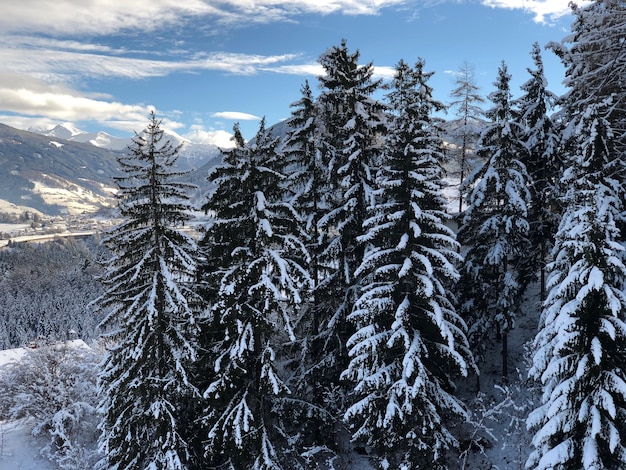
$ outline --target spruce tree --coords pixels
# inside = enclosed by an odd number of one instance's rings
[[[626,153],[626,115],[624,111],[626,104],[626,87],[624,81],[626,73],[626,6],[622,0],[596,0],[582,7],[572,4],[574,19],[570,32],[561,43],[550,43],[550,47],[560,58],[565,68],[565,79],[563,83],[568,89],[560,101],[562,108],[560,119],[566,124],[577,122],[577,117],[591,105],[595,106],[610,98],[612,103],[603,116],[609,123],[614,132],[615,153],[613,157],[624,161]],[[621,191],[623,207],[626,200],[626,174],[622,173],[618,179],[624,187]],[[623,237],[626,227],[626,214],[621,214],[619,224]],[[572,141],[571,145],[566,142],[566,153],[571,154],[576,152],[576,142]],[[615,170],[624,171],[624,164]]]
[[[291,345],[288,368],[293,371],[289,379],[289,386],[298,397],[298,406],[290,409],[293,426],[299,430],[301,445],[317,450],[309,454],[310,462],[326,459],[334,452],[320,444],[331,444],[335,421],[333,416],[327,409],[318,380],[326,372],[320,362],[319,349],[323,341],[319,337],[321,313],[329,302],[320,286],[328,272],[321,260],[319,221],[323,214],[329,187],[322,161],[319,140],[319,110],[307,81],[301,89],[301,99],[292,104],[292,116],[287,120],[288,128],[282,149],[286,166],[285,188],[287,197],[300,218],[310,259],[307,265],[312,282],[312,289],[300,308],[295,332],[298,339]]]
[[[517,102],[520,123],[525,127],[523,138],[528,151],[523,161],[526,167],[530,180],[530,203],[528,207],[529,235],[529,249],[520,260],[520,282],[523,290],[532,281],[536,279],[536,273],[539,272],[541,301],[545,300],[545,265],[559,220],[559,211],[557,198],[559,193],[558,184],[562,164],[559,157],[560,143],[560,133],[549,114],[558,98],[548,90],[539,44],[535,43],[532,49],[532,56],[535,68],[527,70],[532,77],[520,87],[525,93]]]
[[[548,266],[548,281],[549,293],[545,303],[539,331],[534,342],[535,351],[530,376],[543,384],[542,404],[530,414],[527,423],[535,432],[533,439],[535,450],[528,459],[527,467],[540,470],[558,468],[610,469],[626,468],[626,321],[624,246],[618,242],[620,234],[615,222],[622,210],[614,143],[612,129],[604,116],[608,106],[589,106],[572,129],[578,150],[572,158],[563,179],[569,189],[564,200],[565,211],[557,233],[552,262]]]
[[[196,341],[200,302],[194,288],[196,242],[176,228],[191,219],[188,195],[193,186],[177,181],[181,173],[174,169],[180,147],[175,147],[165,137],[160,122],[152,112],[146,131],[135,136],[127,154],[118,160],[124,175],[116,180],[118,205],[123,221],[109,233],[103,241],[113,254],[102,278],[106,291],[98,300],[99,309],[109,312],[102,325],[109,331],[104,337],[111,346],[107,353],[99,379],[100,410],[102,414],[100,447],[104,455],[97,468],[136,469],[184,469],[189,465],[190,448],[185,437],[187,430],[179,422],[190,401],[198,399],[199,394],[190,381],[189,370],[197,354]]]
[[[342,404],[346,390],[338,387],[339,375],[346,368],[348,361],[346,342],[350,336],[352,327],[345,319],[352,309],[359,280],[353,275],[363,257],[364,248],[357,238],[362,232],[362,226],[367,214],[367,207],[373,203],[373,180],[376,168],[380,162],[381,148],[380,135],[384,128],[384,105],[372,97],[381,82],[373,79],[373,64],[359,65],[359,52],[350,53],[344,40],[341,45],[333,47],[319,58],[326,74],[320,77],[321,91],[318,100],[321,160],[327,180],[327,189],[322,203],[323,213],[318,222],[318,256],[320,280],[316,288],[317,299],[323,299],[316,309],[318,330],[315,334],[312,385],[316,393],[315,402],[326,406],[335,413],[341,412]]]
[[[225,152],[224,163],[211,174],[210,179],[216,186],[203,208],[214,214],[214,220],[208,229],[202,244],[209,256],[202,268],[205,273],[213,273],[208,278],[209,282],[219,282],[203,338],[213,362],[204,394],[207,404],[202,420],[206,430],[205,450],[208,464],[219,467],[238,469],[287,469],[298,468],[299,455],[286,431],[289,426],[289,417],[278,412],[291,392],[276,368],[280,344],[295,340],[292,320],[293,310],[302,298],[302,289],[310,283],[310,278],[304,266],[307,256],[306,248],[298,232],[297,222],[299,217],[282,197],[283,174],[277,170],[282,164],[276,149],[278,143],[265,128],[264,121],[253,143],[245,145],[238,126],[234,127],[236,147]]]
[[[502,375],[506,378],[508,374],[507,355],[507,334],[514,326],[515,315],[520,299],[520,290],[516,268],[520,257],[525,255],[528,244],[527,209],[530,197],[528,190],[529,178],[522,161],[525,157],[526,149],[522,140],[523,130],[514,117],[510,96],[510,76],[504,61],[499,69],[496,89],[489,97],[494,106],[486,113],[492,122],[482,135],[478,145],[478,156],[486,162],[470,179],[472,190],[469,200],[469,206],[463,215],[463,222],[458,235],[460,243],[466,246],[465,257],[461,272],[462,307],[470,332],[470,338],[476,354],[480,355],[491,332],[495,331],[502,342]]]
[[[319,220],[323,213],[323,203],[325,190],[327,186],[318,143],[319,131],[316,103],[307,80],[301,89],[302,95],[301,99],[292,104],[293,111],[291,117],[287,120],[288,128],[282,151],[285,156],[287,180],[285,184],[291,204],[302,218],[304,229],[308,235],[308,246],[312,259],[311,264],[312,278],[316,285],[324,274],[320,272],[318,257],[318,228]]]
[[[444,106],[432,98],[432,89],[427,83],[432,73],[423,72],[423,61],[419,60],[414,69],[402,61],[396,66],[396,73],[388,99],[392,110],[391,131],[385,141],[386,154],[379,175],[379,203],[371,209],[365,223],[366,233],[359,239],[369,245],[356,275],[363,276],[360,294],[349,317],[357,329],[348,342],[351,360],[342,377],[354,384],[354,394],[345,415],[355,440],[373,448],[379,456],[381,468],[445,468],[445,452],[457,443],[449,428],[454,419],[466,417],[463,405],[453,394],[453,377],[466,376],[473,363],[466,335],[466,325],[456,311],[451,293],[452,282],[458,278],[456,264],[460,261],[454,234],[444,223],[447,219],[441,181],[443,157],[439,123],[431,114]]]

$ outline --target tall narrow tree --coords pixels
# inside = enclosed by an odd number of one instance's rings
[[[292,104],[293,111],[291,117],[287,121],[288,129],[282,151],[285,156],[287,181],[285,185],[292,205],[303,220],[305,230],[308,235],[309,250],[312,257],[311,268],[312,277],[316,285],[324,274],[320,272],[318,246],[318,228],[319,220],[323,213],[323,204],[327,181],[322,164],[318,141],[319,133],[316,103],[307,80],[301,90],[302,94],[301,99]]]
[[[99,463],[98,468],[137,469],[184,469],[190,464],[188,442],[183,438],[187,431],[179,426],[179,419],[189,400],[196,400],[199,395],[189,380],[189,368],[196,357],[199,301],[193,285],[195,272],[196,244],[191,238],[176,228],[191,219],[188,194],[193,186],[176,181],[181,174],[174,169],[180,147],[175,147],[165,137],[159,121],[153,112],[146,130],[135,137],[127,155],[118,158],[124,175],[116,180],[118,205],[123,221],[108,234],[103,243],[113,252],[102,281],[107,291],[98,300],[99,307],[109,312],[102,325],[110,331],[105,336],[113,345],[108,351],[100,377],[101,411],[101,447],[104,457]]]
[[[320,218],[324,215],[329,186],[327,175],[321,158],[320,143],[319,109],[307,81],[302,88],[302,97],[292,105],[292,116],[287,120],[288,130],[284,140],[283,149],[287,170],[285,184],[287,195],[295,211],[301,218],[310,260],[308,266],[313,285],[309,297],[303,300],[296,327],[297,340],[292,345],[292,352],[287,368],[293,371],[288,384],[298,398],[298,406],[290,410],[293,426],[297,427],[302,445],[320,450],[310,454],[309,460],[326,459],[332,452],[324,445],[333,442],[333,431],[336,424],[335,415],[330,413],[322,395],[325,391],[319,384],[319,377],[329,372],[324,369],[324,359],[319,356],[320,345],[327,339],[318,337],[323,314],[330,302],[325,296],[324,289],[320,288],[329,272],[328,268],[321,260],[322,244],[320,240],[322,233],[319,228]]]
[[[456,87],[451,92],[452,101],[449,106],[455,110],[457,119],[453,121],[454,127],[453,136],[460,145],[455,151],[459,167],[459,215],[463,209],[463,198],[464,192],[462,184],[465,178],[471,171],[470,159],[474,154],[476,142],[481,132],[480,121],[484,115],[484,111],[481,106],[485,99],[479,94],[479,88],[475,81],[473,65],[465,61],[461,66],[455,80]]]
[[[535,278],[538,271],[540,280],[540,299],[545,301],[545,264],[558,224],[559,217],[558,200],[558,179],[562,170],[559,154],[560,144],[560,134],[549,114],[558,98],[548,90],[539,44],[534,43],[531,54],[536,68],[527,70],[532,77],[520,87],[525,93],[516,103],[519,109],[520,122],[526,128],[523,138],[528,151],[524,160],[530,180],[530,203],[528,208],[529,234],[529,251],[520,260],[520,278],[522,290]]]
[[[218,249],[222,257],[210,256],[206,259],[218,261],[215,265],[203,265],[204,272],[219,272],[219,281],[205,337],[213,362],[204,396],[208,400],[203,420],[207,430],[205,449],[209,464],[226,468],[267,469],[298,468],[298,456],[285,432],[285,427],[277,410],[280,400],[291,392],[277,371],[277,345],[294,340],[291,315],[294,307],[301,301],[301,290],[310,284],[310,278],[303,264],[307,256],[306,248],[297,231],[298,216],[287,202],[283,201],[281,182],[285,176],[276,169],[281,165],[276,149],[278,140],[273,138],[262,123],[255,141],[246,146],[237,125],[234,130],[237,146],[225,152],[224,164],[216,169],[209,178],[217,185],[203,208],[216,216],[202,243],[209,250]]]
[[[624,247],[620,242],[616,222],[622,210],[616,168],[619,163],[614,157],[613,135],[608,121],[602,117],[605,106],[589,106],[572,130],[579,147],[564,176],[564,183],[570,188],[564,201],[566,209],[559,227],[553,252],[554,261],[549,265],[549,294],[545,303],[539,331],[534,342],[535,351],[530,376],[543,385],[542,403],[528,418],[528,426],[535,431],[533,442],[535,449],[527,463],[527,468],[542,469],[565,468],[608,469],[626,468],[626,313]]]
[[[613,129],[615,150],[613,157],[625,161],[626,156],[626,84],[623,80],[626,75],[626,6],[622,0],[595,0],[583,6],[571,5],[574,16],[571,34],[567,35],[561,43],[551,43],[550,46],[560,58],[565,68],[565,84],[567,91],[561,99],[562,113],[561,119],[566,123],[577,121],[577,117],[591,105],[595,106],[610,98],[612,103],[603,116]],[[622,173],[618,180],[622,182],[622,207],[626,204],[626,174]],[[626,212],[620,216],[619,226],[623,237],[626,230]],[[572,140],[572,145],[566,148],[567,154],[575,154],[577,143]],[[624,173],[624,162],[617,170]]]
[[[452,393],[454,376],[466,376],[473,363],[466,335],[466,325],[455,310],[451,292],[452,282],[458,278],[456,265],[460,260],[453,232],[444,223],[447,218],[441,183],[443,153],[438,124],[432,113],[443,109],[443,105],[432,98],[432,89],[427,83],[432,73],[423,72],[423,61],[419,60],[414,69],[402,61],[397,65],[392,90],[388,95],[390,107],[393,111],[390,134],[386,138],[386,155],[379,174],[379,204],[372,208],[364,224],[368,231],[359,239],[369,245],[357,274],[364,276],[360,294],[348,319],[356,325],[356,331],[349,340],[351,362],[342,376],[355,384],[355,393],[345,418],[354,432],[354,439],[374,448],[380,457],[382,468],[445,468],[445,453],[457,443],[448,427],[453,419],[466,416],[464,406]]]
[[[510,94],[510,78],[506,64],[502,63],[495,83],[496,89],[490,96],[493,106],[488,114],[492,122],[482,135],[478,145],[478,154],[486,163],[472,178],[472,191],[459,233],[459,241],[467,247],[462,272],[461,286],[463,299],[463,307],[469,326],[471,338],[476,354],[480,354],[490,333],[496,330],[502,341],[502,377],[508,376],[507,351],[508,331],[513,328],[520,297],[516,268],[519,257],[523,256],[528,245],[527,235],[528,231],[527,208],[530,197],[528,190],[529,178],[525,167],[522,163],[526,149],[522,140],[523,130],[512,114]]]
[[[362,226],[367,214],[367,207],[373,203],[372,187],[376,166],[380,163],[381,147],[380,134],[384,125],[384,105],[373,97],[381,82],[373,79],[373,64],[359,65],[359,52],[350,53],[344,40],[341,45],[333,47],[319,58],[326,74],[320,77],[321,91],[318,101],[321,155],[328,183],[323,203],[324,213],[318,223],[321,279],[316,288],[318,297],[325,300],[317,309],[318,321],[314,359],[317,400],[339,413],[344,390],[335,395],[336,401],[328,400],[328,393],[337,387],[339,375],[347,367],[348,357],[345,344],[350,335],[351,326],[346,320],[354,302],[358,281],[353,274],[363,257],[364,247],[357,237],[362,233]]]

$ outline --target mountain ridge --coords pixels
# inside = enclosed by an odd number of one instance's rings
[[[0,207],[15,207],[31,209],[51,216],[95,213],[114,205],[113,195],[115,191],[113,178],[120,175],[118,160],[133,139],[114,138],[103,132],[85,133],[68,122],[45,131],[39,129],[21,130],[0,123],[0,177],[4,183],[0,186]],[[174,140],[174,144],[182,144],[178,162],[180,170],[192,173],[188,179],[200,182],[206,177],[207,167],[214,166],[220,154],[218,147]],[[110,138],[114,148],[106,148],[103,144]]]

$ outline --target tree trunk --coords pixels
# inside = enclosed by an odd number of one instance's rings
[[[540,271],[540,298],[542,306],[546,298],[546,286],[545,279],[546,271],[545,264],[546,252],[545,254],[546,248],[545,243],[543,240],[541,243],[541,248]]]
[[[508,332],[504,331],[502,334],[502,376],[505,381],[508,381]]]

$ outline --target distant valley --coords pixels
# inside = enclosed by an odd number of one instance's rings
[[[60,125],[50,130],[33,129],[25,132],[0,123],[0,213],[21,215],[28,211],[41,217],[87,218],[108,213],[114,206],[114,189],[113,177],[120,174],[116,158],[125,151],[132,140],[113,137],[103,132],[89,133],[83,132],[69,124]],[[220,161],[220,153],[218,147],[178,141],[172,137],[173,142],[182,144],[179,162],[180,170],[194,170],[187,176],[188,180],[200,185],[205,180],[208,168]]]

